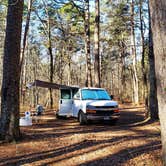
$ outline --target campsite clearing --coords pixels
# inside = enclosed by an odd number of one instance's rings
[[[111,125],[106,123],[94,122],[88,125],[80,126],[76,119],[71,118],[69,119],[56,119],[54,110],[46,110],[44,114],[33,119],[33,126],[21,127],[21,131],[23,135],[22,140],[16,143],[4,144],[0,144],[0,165],[34,165],[32,166],[41,165],[70,166],[78,165],[85,166],[116,166],[120,165],[129,166],[162,166],[161,157],[161,152],[160,131],[159,122],[144,121],[143,117],[144,113],[144,109],[142,106],[134,107],[131,105],[121,105],[121,116],[116,125]]]

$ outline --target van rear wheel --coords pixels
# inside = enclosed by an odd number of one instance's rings
[[[87,123],[87,118],[85,114],[81,111],[80,112],[78,118],[80,125],[88,124]]]

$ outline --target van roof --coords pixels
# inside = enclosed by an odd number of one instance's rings
[[[103,88],[91,87],[84,87],[79,89],[92,89],[93,90],[97,89],[102,90],[106,90]]]

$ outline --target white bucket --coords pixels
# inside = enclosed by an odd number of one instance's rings
[[[19,121],[19,125],[22,126],[31,126],[32,124],[32,118],[29,118],[21,117]]]

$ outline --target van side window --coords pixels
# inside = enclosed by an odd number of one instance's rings
[[[71,99],[71,91],[68,89],[61,89],[61,99]]]
[[[72,89],[72,97],[76,96],[75,95],[78,91],[78,89]]]
[[[74,95],[74,99],[75,99],[79,100],[80,98],[80,92],[79,91]]]

